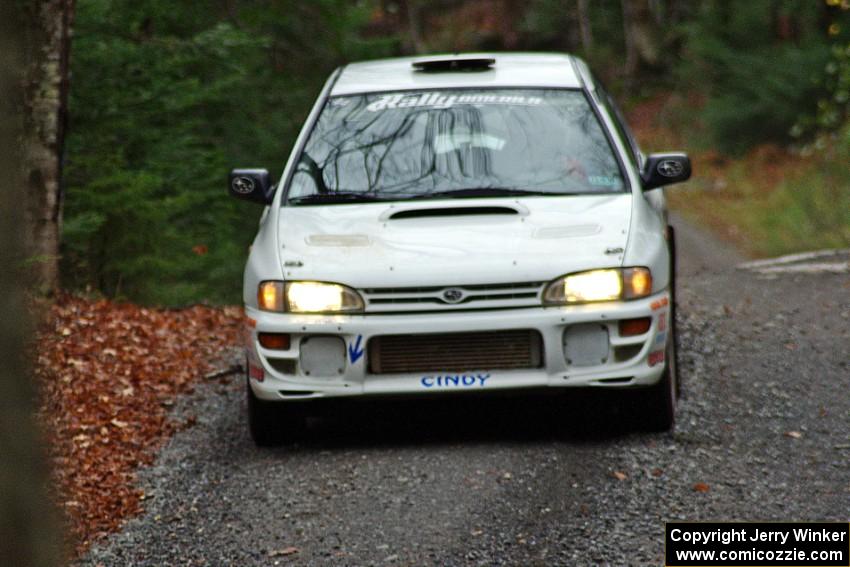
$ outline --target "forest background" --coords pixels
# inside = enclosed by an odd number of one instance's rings
[[[148,304],[179,306],[198,302],[239,303],[242,268],[261,210],[227,198],[224,180],[229,168],[261,166],[279,175],[302,123],[330,71],[348,61],[420,53],[480,50],[570,51],[586,58],[627,110],[645,150],[688,150],[695,159],[696,179],[687,186],[669,191],[675,207],[711,226],[754,256],[850,244],[850,125],[850,3],[846,0],[537,0],[523,1],[499,0],[217,0],[77,0],[73,20],[61,185],[62,203],[58,270],[63,288]]]

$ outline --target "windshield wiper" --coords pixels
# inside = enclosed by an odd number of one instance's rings
[[[479,187],[477,188],[467,188],[443,191],[419,195],[411,198],[416,199],[453,198],[485,197],[514,196],[531,196],[535,195],[554,196],[568,195],[571,193],[549,192],[509,188]]]
[[[303,196],[289,198],[288,202],[293,205],[316,204],[351,203],[366,202],[378,202],[388,200],[383,198],[356,192],[335,192],[333,193],[319,193]]]
[[[580,194],[573,192],[550,192],[510,188],[478,187],[441,191],[415,195],[395,195],[383,197],[356,192],[346,192],[318,193],[304,196],[288,198],[288,202],[293,205],[353,203],[415,200],[489,197],[522,196],[563,196]]]

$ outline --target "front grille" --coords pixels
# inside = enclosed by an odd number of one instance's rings
[[[457,309],[486,309],[540,306],[540,295],[545,282],[516,282],[510,283],[394,288],[369,288],[360,290],[366,299],[366,310],[372,312],[415,311],[437,311]],[[460,299],[453,300],[447,299],[445,292],[450,290],[460,295]]]
[[[541,368],[543,359],[542,339],[539,332],[532,330],[511,330],[504,331],[415,335],[399,335],[379,336],[371,339],[368,346],[369,370],[372,374],[435,372],[460,372],[474,370]]]

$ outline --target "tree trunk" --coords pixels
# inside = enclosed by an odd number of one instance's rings
[[[626,59],[624,69],[628,84],[632,84],[643,69],[655,67],[659,61],[660,55],[660,46],[658,30],[653,19],[650,0],[622,0]]]
[[[23,258],[22,243],[29,234],[20,229],[27,181],[21,163],[25,157],[21,142],[22,134],[31,123],[24,118],[27,57],[26,41],[38,37],[37,30],[28,29],[29,22],[21,8],[24,0],[0,2],[0,169],[3,173],[0,177],[0,265],[4,271],[0,279],[0,565],[43,567],[59,564],[60,538],[54,513],[46,495],[48,476],[41,444],[33,415],[35,398],[31,376],[26,367],[25,356],[29,327],[23,300],[20,264]]]
[[[665,17],[667,25],[672,26],[680,23],[686,16],[687,11],[685,6],[683,6],[683,0],[669,0],[667,3]]]
[[[34,283],[33,289],[45,292],[55,291],[58,287],[59,244],[62,214],[62,189],[61,180],[68,97],[70,41],[74,11],[74,0],[40,0],[21,8],[25,24],[25,103],[24,114],[25,126],[21,140],[24,155],[22,160],[26,183],[19,202],[25,203],[25,237],[26,251]]]
[[[501,36],[503,48],[507,50],[514,50],[518,48],[521,39],[520,35],[518,22],[521,22],[524,11],[526,8],[525,3],[518,0],[502,0],[501,5],[497,5],[497,10],[500,15],[499,22],[499,35]]]
[[[422,14],[422,8],[418,0],[407,0],[405,6],[408,20],[409,34],[411,43],[414,50],[417,54],[425,52],[427,48],[424,39],[424,24]]]
[[[665,8],[664,3],[660,0],[649,0],[648,5],[650,12],[650,14],[656,26],[661,26],[664,24],[665,12]]]
[[[579,27],[579,32],[582,48],[586,52],[593,48],[593,38],[591,22],[589,15],[589,9],[588,0],[577,0],[576,15]]]

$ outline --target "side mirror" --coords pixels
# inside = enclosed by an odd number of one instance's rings
[[[686,181],[690,178],[692,170],[689,157],[684,153],[660,153],[649,155],[646,159],[641,175],[644,190],[648,190],[663,186]]]
[[[266,205],[270,204],[274,195],[274,190],[269,173],[266,169],[235,169],[230,171],[228,188],[230,194],[234,197]]]

